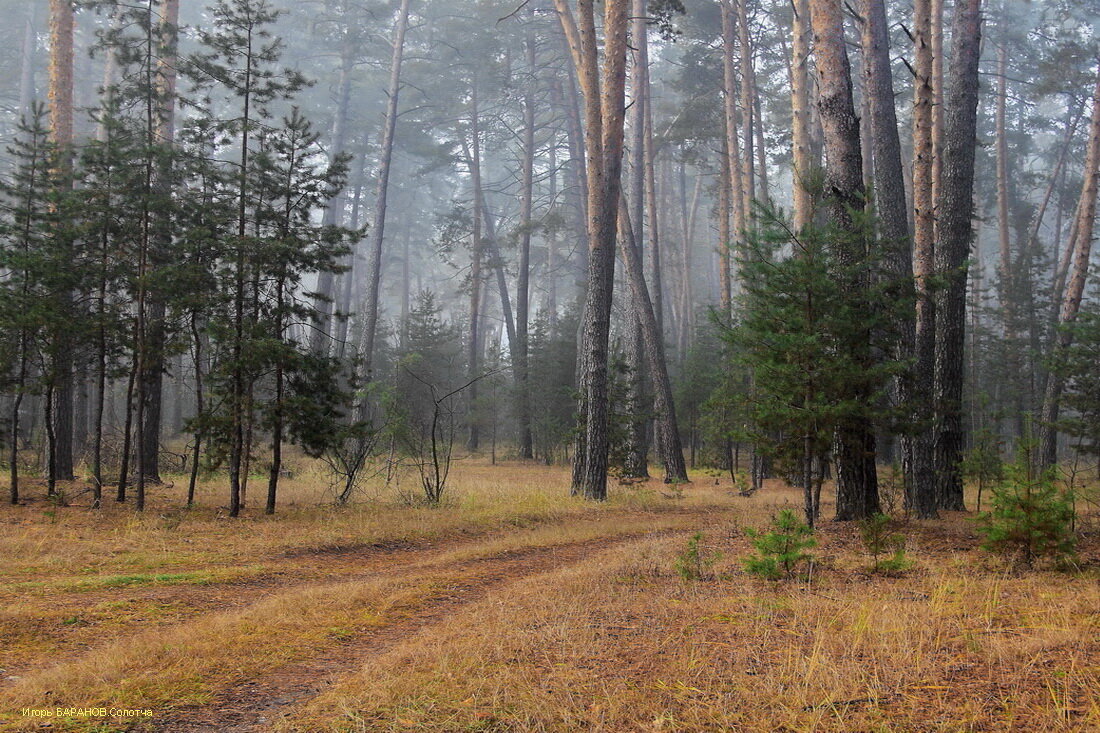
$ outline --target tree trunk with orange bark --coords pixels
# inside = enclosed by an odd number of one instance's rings
[[[587,186],[588,282],[582,321],[580,344],[581,436],[575,449],[572,493],[596,500],[606,499],[609,438],[608,411],[608,357],[617,229],[624,141],[625,93],[629,0],[605,0],[603,24],[603,59],[601,64],[593,0],[578,0],[576,14],[567,0],[555,0],[555,6],[567,40],[584,104],[584,144],[587,161]]]

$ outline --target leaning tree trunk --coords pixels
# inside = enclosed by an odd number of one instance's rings
[[[360,358],[362,381],[369,382],[373,377],[373,361],[379,316],[380,286],[388,188],[396,127],[405,36],[408,26],[409,0],[402,0],[394,28],[390,74],[387,95],[387,105],[383,127],[374,217],[368,249],[370,259],[364,308],[364,323]],[[365,397],[356,410],[358,419],[365,419],[369,408]]]
[[[1074,230],[1072,265],[1061,299],[1058,321],[1059,329],[1056,336],[1055,353],[1062,351],[1072,345],[1073,333],[1068,327],[1077,319],[1088,275],[1097,207],[1098,187],[1100,183],[1100,62],[1093,98],[1093,107],[1081,194],[1079,199]],[[1059,402],[1064,385],[1063,377],[1052,372],[1048,377],[1042,408],[1039,438],[1039,460],[1042,466],[1053,466],[1057,459],[1057,423],[1059,412]]]
[[[838,260],[845,266],[854,266],[867,255],[861,224],[853,220],[852,213],[864,206],[863,167],[858,120],[855,113],[850,68],[845,46],[842,7],[839,0],[811,0],[811,20],[819,82],[818,106],[822,123],[826,163],[825,176],[826,204],[831,221],[847,236],[836,252]],[[836,519],[843,520],[868,518],[879,511],[874,430],[864,419],[844,420],[837,428],[834,444],[837,492]],[[871,366],[870,332],[865,332],[849,347],[856,351],[855,358]],[[844,285],[859,290],[869,284],[860,278]],[[860,397],[869,401],[873,396],[866,394]]]
[[[944,135],[935,258],[936,271],[947,283],[935,295],[936,340],[933,396],[937,412],[935,442],[936,492],[939,509],[965,510],[960,466],[963,447],[962,392],[964,377],[964,354],[967,263],[972,236],[972,218],[979,82],[978,72],[981,34],[981,0],[957,0],[953,25],[953,55],[945,100]]]
[[[605,0],[604,7],[602,74],[595,22],[593,0],[578,0],[578,13],[575,17],[567,0],[554,0],[569,46],[584,101],[585,130],[584,137],[587,164],[589,262],[587,291],[583,315],[580,342],[582,438],[574,455],[573,492],[595,500],[605,499],[609,442],[608,421],[608,353],[624,134],[627,39],[629,0]]]
[[[645,281],[642,258],[637,245],[630,218],[629,208],[624,197],[620,207],[620,246],[634,303],[638,310],[636,315],[641,327],[647,365],[653,383],[656,424],[657,448],[664,466],[666,483],[683,483],[688,481],[682,446],[676,417],[672,390],[662,341],[653,304]]]

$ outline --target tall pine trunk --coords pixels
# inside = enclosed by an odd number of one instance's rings
[[[598,501],[606,498],[609,437],[608,426],[608,355],[623,147],[624,137],[626,62],[629,6],[628,0],[604,0],[603,46],[604,52],[602,68],[600,63],[593,0],[579,0],[576,18],[567,0],[554,0],[569,45],[580,88],[584,98],[585,122],[584,137],[587,166],[588,280],[580,341],[582,438],[574,455],[573,492]]]
[[[387,92],[387,104],[383,127],[377,184],[374,215],[368,248],[369,259],[363,333],[360,357],[363,382],[370,382],[373,377],[373,361],[379,316],[380,298],[380,286],[383,258],[383,248],[389,180],[395,137],[401,79],[401,71],[409,12],[409,0],[401,0],[394,28],[390,73]],[[365,397],[357,408],[358,419],[365,419],[369,409]]]
[[[49,0],[50,16],[49,104],[52,139],[59,151],[61,169],[60,174],[61,185],[67,188],[71,187],[71,168],[73,137],[73,110],[74,14],[71,0]],[[59,333],[57,343],[52,345],[53,357],[51,380],[55,388],[51,401],[52,423],[51,455],[48,465],[51,472],[50,481],[73,479],[73,371],[72,350],[67,337]],[[73,294],[66,291],[58,294],[62,312],[67,312],[72,308]],[[55,236],[68,237],[67,233],[59,232]]]
[[[817,164],[813,150],[810,92],[809,57],[810,49],[810,17],[809,0],[793,0],[791,64],[791,99],[792,115],[793,223],[796,233],[809,223],[813,207],[809,183]]]
[[[724,111],[726,146],[726,156],[728,160],[729,189],[730,195],[729,203],[732,216],[732,249],[736,254],[740,249],[736,243],[741,241],[747,230],[747,217],[746,202],[751,200],[751,191],[745,186],[745,174],[739,138],[739,118],[750,114],[744,109],[739,109],[736,61],[736,18],[733,0],[722,0],[722,16]]]
[[[947,283],[935,296],[936,339],[933,393],[937,412],[935,442],[936,493],[939,509],[964,510],[961,464],[964,439],[962,412],[962,393],[964,378],[964,360],[967,263],[971,241],[979,79],[978,73],[981,33],[981,0],[957,0],[953,23],[953,52],[945,97],[943,152],[941,166],[940,195],[937,208],[935,270]]]
[[[888,26],[884,0],[863,0],[861,6],[863,21],[862,50],[868,110],[867,118],[873,165],[873,185],[880,233],[885,247],[885,273],[899,290],[904,290],[913,277],[913,263],[899,134],[894,102],[894,92],[890,61]],[[891,357],[900,362],[908,362],[913,356],[915,337],[915,324],[912,314],[906,313],[896,325],[896,336],[891,344]],[[891,385],[891,399],[896,408],[907,409],[914,399],[913,381],[908,374],[903,374],[894,379]],[[914,439],[912,435],[903,435],[901,441],[902,467],[912,466]]]
[[[531,78],[526,87],[523,99],[523,159],[519,254],[516,302],[516,362],[514,366],[517,395],[517,414],[519,425],[519,444],[520,458],[533,459],[533,439],[530,407],[528,354],[529,350],[530,288],[530,265],[534,187],[535,135],[535,103],[533,89],[536,70],[536,44],[534,34],[528,29],[524,42],[526,61]],[[533,18],[529,17],[527,22],[532,24]]]
[[[717,209],[718,223],[718,245],[717,250],[720,315],[728,320],[732,315],[732,290],[731,261],[733,253],[730,213],[731,208],[730,163],[730,157],[726,152],[728,143],[724,140],[719,172]]]
[[[935,102],[932,14],[932,0],[914,0],[915,77],[914,82],[912,191],[914,234],[914,250],[913,265],[916,290],[914,336],[914,362],[912,370],[914,409],[910,414],[914,431],[910,461],[904,467],[907,487],[906,500],[909,510],[919,519],[937,518],[937,506],[934,461],[934,429],[932,396],[934,383],[935,311],[932,283],[935,274],[934,107]]]
[[[475,73],[471,92],[470,143],[471,182],[473,187],[473,210],[471,242],[470,293],[469,302],[469,338],[467,348],[467,373],[470,385],[467,391],[468,409],[468,435],[466,446],[468,451],[477,452],[480,444],[480,430],[477,377],[480,369],[480,357],[481,351],[480,332],[482,271],[482,222],[483,210],[481,176],[480,110],[478,104],[478,79]]]
[[[851,214],[864,207],[863,164],[858,120],[854,108],[850,67],[845,45],[842,7],[839,0],[811,0],[811,22],[814,34],[814,52],[819,76],[818,105],[822,125],[826,162],[825,177],[826,203],[831,222],[846,234],[847,240],[839,245],[836,255],[842,265],[852,267],[866,257],[866,245],[861,227]],[[837,427],[834,443],[837,491],[836,519],[843,520],[867,518],[879,511],[874,428],[863,419],[847,419]],[[869,364],[871,359],[870,332],[858,335],[858,341],[849,346],[856,351],[854,358]],[[869,284],[861,279],[843,285],[858,289]],[[873,398],[865,394],[862,399]]]
[[[627,432],[627,442],[623,477],[635,479],[649,478],[646,403],[646,346],[643,334],[642,313],[643,306],[632,287],[630,293],[629,322],[625,335],[627,360],[630,368],[628,392],[628,401],[631,417]],[[643,47],[646,35],[645,0],[632,0],[631,37],[635,57],[630,78],[632,101],[630,111],[630,161],[628,183],[631,205],[630,217],[635,229],[635,238],[631,244],[639,253],[642,247],[645,201],[645,119]]]
[[[684,483],[688,480],[665,355],[654,308],[645,279],[642,259],[632,227],[628,205],[624,196],[620,208],[619,239],[629,285],[634,302],[638,308],[637,316],[640,323],[647,366],[652,380],[654,393],[654,411],[657,417],[656,434],[657,448],[664,466],[666,483]]]
[[[331,151],[329,157],[330,164],[338,160],[346,148],[352,76],[359,46],[359,37],[350,20],[345,18],[346,25],[343,30],[340,58],[340,68],[337,83],[337,103],[333,119]],[[335,275],[329,268],[319,273],[313,306],[318,319],[310,335],[310,347],[312,352],[318,354],[329,353],[336,280]],[[322,221],[323,225],[334,226],[340,223],[344,208],[345,191],[341,190],[334,195],[325,208]]]
[[[147,482],[159,483],[159,450],[162,427],[162,409],[166,351],[166,294],[151,288],[148,294],[148,347],[143,374],[145,399],[142,451],[142,475]],[[156,59],[157,76],[155,86],[158,97],[155,113],[155,144],[169,148],[174,144],[175,138],[179,0],[164,0],[161,11],[159,37],[163,55]],[[170,262],[171,236],[171,212],[165,204],[168,200],[171,176],[170,160],[166,157],[157,167],[153,185],[159,202],[150,256],[150,268],[155,270]],[[157,37],[150,33],[150,41]]]

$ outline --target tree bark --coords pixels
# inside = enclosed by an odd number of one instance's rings
[[[932,159],[931,183],[933,200],[938,207],[941,196],[942,172],[943,168],[945,116],[944,71],[944,0],[928,0],[930,14],[927,38],[930,45],[930,78],[932,98],[931,115]]]
[[[585,149],[587,158],[589,263],[587,292],[582,320],[581,353],[582,380],[583,450],[575,451],[573,492],[598,501],[606,498],[608,447],[608,355],[618,213],[624,134],[627,37],[629,4],[627,0],[604,0],[604,56],[601,74],[593,0],[578,0],[578,22],[567,0],[555,0],[555,6],[569,45],[584,101],[585,115]]]
[[[852,266],[867,256],[860,224],[853,219],[852,213],[864,207],[863,166],[859,127],[853,100],[851,73],[845,45],[841,0],[811,0],[811,20],[814,36],[814,53],[819,76],[818,105],[822,125],[826,162],[825,175],[826,205],[831,220],[840,230],[848,233],[847,241],[839,245],[836,255],[842,264]],[[837,492],[836,519],[841,520],[869,518],[879,510],[873,427],[862,420],[847,420],[838,426],[834,443]],[[865,341],[851,345],[858,359],[870,361],[870,332]],[[867,283],[861,279],[845,285],[857,288],[865,287]]]
[[[664,287],[663,282],[661,222],[656,176],[657,160],[657,146],[654,139],[651,85],[649,67],[648,41],[644,32],[638,40],[642,79],[641,96],[644,111],[643,120],[643,159],[645,198],[645,208],[648,219],[648,225],[645,231],[648,240],[647,259],[651,281],[650,288],[659,333],[663,339],[665,334],[664,317]]]
[[[717,207],[719,244],[717,248],[720,312],[723,318],[732,318],[732,281],[731,274],[732,240],[730,224],[731,195],[730,178],[730,156],[724,152],[728,149],[727,143],[723,140],[723,152],[720,164],[718,187],[718,203]]]
[[[748,20],[747,0],[733,0],[738,38],[740,82],[739,90],[745,178],[744,207],[746,219],[751,219],[753,214],[753,202],[756,197],[756,173],[754,159],[754,130],[756,123],[754,116],[753,93],[753,63]]]
[[[884,0],[863,0],[860,7],[863,18],[863,48],[864,70],[869,109],[868,121],[872,149],[874,198],[877,208],[879,228],[885,249],[885,267],[887,275],[900,288],[913,281],[913,263],[899,134],[894,103],[894,93],[890,61],[888,26]],[[892,344],[892,358],[900,362],[907,362],[914,357],[915,323],[912,314],[906,314],[898,324],[897,335]],[[913,403],[915,394],[911,374],[901,374],[891,384],[891,396],[895,408],[905,409]],[[914,436],[904,434],[900,440],[903,470],[909,470],[913,464]]]
[[[751,191],[747,194],[744,179],[744,169],[738,132],[739,128],[739,115],[747,115],[748,111],[738,108],[737,91],[738,87],[737,72],[735,61],[736,31],[736,17],[733,5],[734,0],[722,0],[721,10],[722,14],[724,111],[726,142],[726,153],[728,164],[730,198],[729,202],[732,216],[731,248],[735,253],[741,251],[737,243],[741,242],[747,230],[746,200],[751,201]]]
[[[968,254],[972,236],[972,217],[979,81],[978,73],[981,33],[981,0],[957,0],[953,23],[953,54],[945,100],[944,135],[935,256],[936,272],[946,279],[946,286],[935,293],[936,336],[934,382],[934,397],[937,410],[935,444],[936,491],[939,509],[964,510],[961,464],[963,446],[962,395],[964,368],[965,317]]]
[[[631,39],[635,57],[630,78],[632,101],[630,112],[631,134],[629,180],[630,218],[636,227],[633,245],[641,251],[644,231],[646,163],[645,148],[645,60],[643,53],[646,36],[646,0],[632,0]],[[628,400],[631,418],[627,431],[627,443],[623,471],[623,478],[636,479],[649,478],[647,428],[649,420],[645,414],[646,360],[642,320],[642,306],[632,288],[630,294],[629,323],[625,329],[626,355],[630,369],[628,391]]]
[[[935,271],[934,118],[935,89],[933,83],[932,0],[914,0],[915,79],[914,79],[912,194],[914,217],[914,252],[913,265],[916,291],[914,341],[913,394],[916,399],[911,417],[915,430],[910,463],[905,466],[908,508],[919,519],[937,518],[934,460],[934,429],[931,396],[934,388],[935,302],[931,285]]]
[[[1003,317],[1004,337],[1008,340],[1015,339],[1011,281],[1013,275],[1009,210],[1008,151],[1006,135],[1007,79],[1007,49],[1003,40],[997,50],[997,86],[995,112],[994,116],[996,161],[996,200],[997,210],[999,257],[998,266],[1000,303]]]
[[[809,66],[810,44],[810,13],[809,0],[792,0],[793,11],[791,61],[792,153],[793,164],[792,203],[793,225],[796,233],[809,223],[813,207],[809,182],[817,165],[813,153]]]
[[[656,427],[657,445],[665,470],[665,483],[686,483],[688,479],[676,416],[670,379],[668,373],[663,344],[658,328],[655,312],[644,277],[644,271],[641,254],[638,249],[630,218],[629,208],[624,196],[620,205],[619,234],[620,247],[631,292],[638,311],[647,364],[654,391],[654,408],[657,418]]]
[[[49,116],[52,138],[59,151],[63,186],[69,188],[73,140],[73,105],[74,15],[71,0],[50,0]],[[73,365],[71,349],[67,338],[62,337],[54,346],[55,352],[52,367],[54,384],[56,388],[52,401],[53,436],[51,457],[49,465],[54,473],[52,480],[71,480],[73,476]],[[64,292],[59,295],[63,313],[72,307],[72,293]]]

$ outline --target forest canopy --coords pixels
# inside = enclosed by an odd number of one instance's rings
[[[1007,458],[1021,446],[1040,469],[1096,456],[1094,231],[1100,156],[1100,7],[1095,2],[991,0],[834,0],[569,3],[447,0],[238,0],[44,1],[6,4],[0,133],[4,139],[0,281],[3,435],[14,504],[23,472],[43,476],[50,497],[84,479],[96,505],[111,498],[142,507],[170,465],[187,477],[190,503],[200,477],[222,476],[234,517],[247,504],[250,475],[262,475],[268,513],[275,512],[286,447],[325,461],[339,477],[331,498],[346,504],[368,477],[402,464],[417,471],[427,500],[439,501],[453,455],[491,453],[573,465],[572,493],[603,500],[610,476],[632,481],[657,470],[674,485],[699,468],[728,473],[752,491],[773,475],[803,486],[808,524],[818,519],[822,482],[835,481],[838,519],[866,519],[881,510],[880,472],[902,476],[905,508],[921,518],[964,508],[963,475],[984,449]]]

